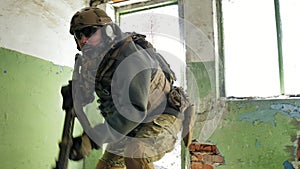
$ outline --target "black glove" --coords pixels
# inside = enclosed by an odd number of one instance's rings
[[[99,147],[91,140],[89,138],[86,133],[81,134],[83,135],[73,138],[73,143],[70,150],[69,159],[75,161],[81,160],[89,155],[92,149],[98,149]]]
[[[71,109],[72,109],[73,105],[72,90],[72,81],[69,81],[69,84],[65,86],[64,85],[61,89],[61,93],[63,98],[63,102],[62,109],[68,111]]]
[[[84,158],[83,154],[81,152],[82,143],[82,139],[80,135],[79,137],[77,137],[73,138],[73,143],[70,150],[69,159],[75,161],[76,161],[80,160]]]

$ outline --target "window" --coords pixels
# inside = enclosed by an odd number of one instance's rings
[[[300,78],[297,78],[297,74],[300,73],[300,69],[297,63],[300,63],[300,57],[297,56],[297,41],[300,37],[299,29],[300,25],[297,21],[299,15],[300,1],[294,0],[285,1],[269,0],[259,1],[261,0],[244,0],[240,1],[234,0],[222,0],[223,22],[224,56],[225,86],[226,96],[243,97],[268,97],[284,95],[295,95],[300,94]]]

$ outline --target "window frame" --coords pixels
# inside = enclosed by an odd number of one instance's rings
[[[118,7],[114,7],[116,19],[115,23],[119,25],[120,25],[120,16],[126,14],[132,13],[140,11],[148,10],[150,9],[157,8],[169,5],[178,4],[178,0],[150,0],[152,1],[140,2],[136,3],[122,6]]]

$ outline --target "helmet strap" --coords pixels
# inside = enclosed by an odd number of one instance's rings
[[[77,47],[78,50],[81,51],[80,47],[74,35],[74,39],[76,43]]]

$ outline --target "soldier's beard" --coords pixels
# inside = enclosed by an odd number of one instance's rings
[[[98,57],[103,55],[103,56],[110,50],[111,46],[109,43],[105,42],[101,42],[95,45],[89,44],[87,43],[83,46],[82,51],[83,57],[86,59],[94,59]]]

